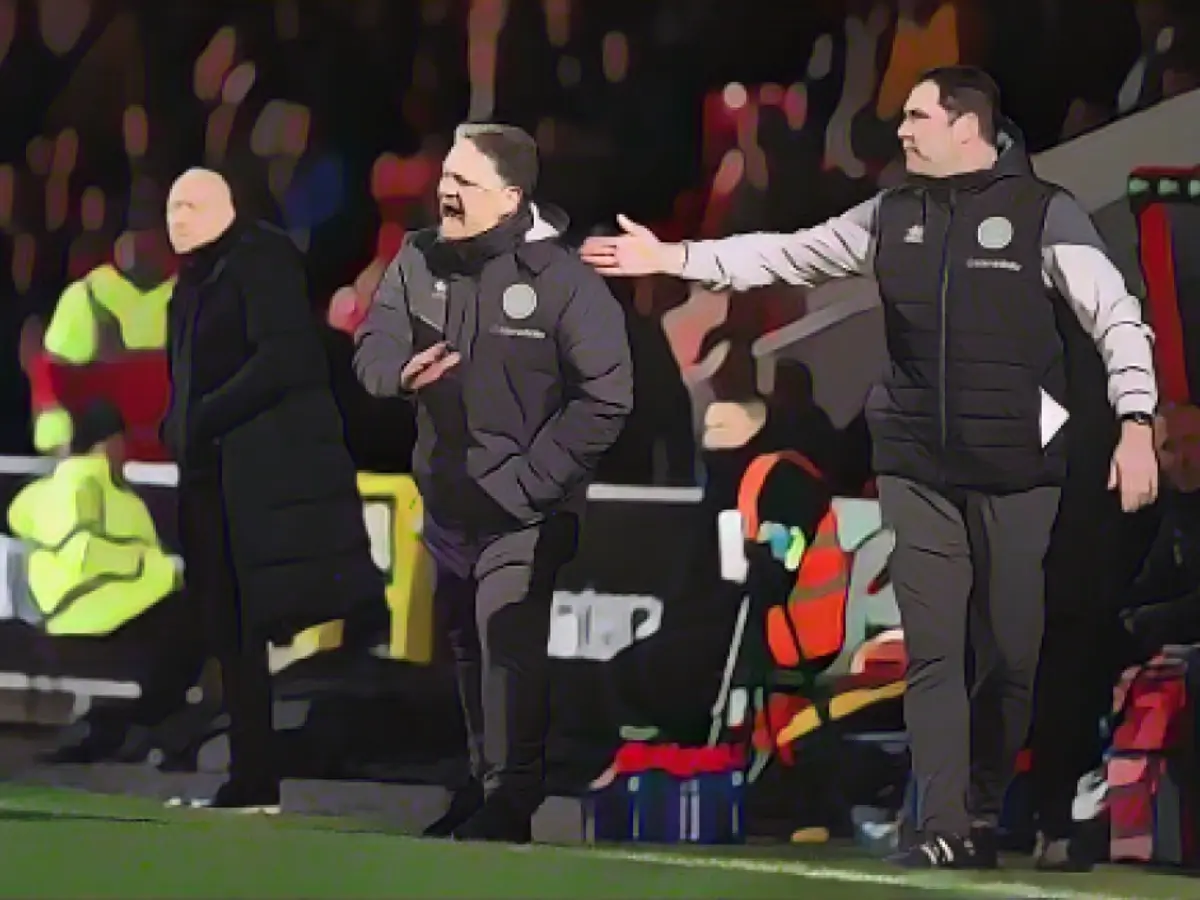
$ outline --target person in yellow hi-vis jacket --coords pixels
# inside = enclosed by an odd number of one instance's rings
[[[148,508],[123,480],[123,421],[114,406],[99,402],[79,417],[69,455],[61,460],[50,474],[24,487],[8,509],[9,526],[24,558],[25,591],[23,597],[12,576],[8,580],[14,613],[56,636],[106,636],[140,615],[178,589],[182,572],[161,546]],[[21,565],[13,566],[13,546],[9,542],[9,569],[19,574]]]
[[[163,351],[166,343],[167,308],[174,284],[173,278],[144,289],[134,279],[113,265],[104,264],[94,269],[83,278],[70,284],[60,296],[43,339],[43,348],[51,358],[77,367],[145,351]],[[34,445],[39,452],[52,453],[70,445],[73,426],[71,413],[57,403],[35,410]]]

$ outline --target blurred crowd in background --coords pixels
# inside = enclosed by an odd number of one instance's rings
[[[0,0],[0,228],[0,452],[30,452],[29,391],[19,364],[22,327],[33,317],[46,322],[67,285],[103,262],[114,262],[134,279],[163,280],[172,264],[161,228],[166,189],[179,171],[203,163],[235,174],[246,207],[283,225],[308,252],[314,301],[334,324],[353,320],[407,230],[429,224],[436,174],[455,125],[466,119],[511,121],[536,133],[544,156],[543,197],[571,213],[575,237],[607,227],[621,211],[675,236],[803,227],[839,211],[898,176],[894,130],[903,99],[922,69],[957,62],[984,65],[999,78],[1008,114],[1022,125],[1034,152],[1200,84],[1200,5],[1191,0],[818,0],[788,4],[757,0],[352,0]],[[686,393],[658,317],[685,300],[685,288],[651,285],[630,290],[632,340],[639,363],[638,415],[600,477],[623,482],[690,480]],[[390,416],[358,391],[347,365],[337,367],[352,451],[363,469],[404,471],[413,427],[402,404]],[[766,306],[729,317],[732,326],[757,335],[795,312]],[[654,430],[677,434],[673,475],[654,474]],[[331,326],[330,352],[349,358],[349,336]]]

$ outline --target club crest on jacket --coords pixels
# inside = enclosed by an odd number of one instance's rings
[[[537,295],[535,291],[530,285],[519,283],[512,285],[505,290],[502,296],[502,308],[506,316],[514,320],[524,320],[533,314],[537,306]]]
[[[989,217],[980,224],[977,233],[978,242],[982,248],[995,251],[1002,250],[1010,244],[1014,236],[1013,224],[1005,217]]]

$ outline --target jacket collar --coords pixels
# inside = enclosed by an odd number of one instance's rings
[[[939,178],[910,174],[905,182],[912,187],[936,194],[955,191],[979,191],[1005,178],[1032,175],[1033,171],[1023,135],[1016,125],[1004,117],[997,117],[997,144],[998,156],[995,164],[987,169]]]
[[[430,269],[436,274],[477,274],[491,260],[507,254],[514,254],[525,267],[536,273],[542,271],[548,263],[549,255],[545,249],[562,235],[568,223],[565,213],[555,207],[530,203],[524,205],[512,216],[488,231],[469,239],[458,241],[443,241],[432,231],[425,250]]]

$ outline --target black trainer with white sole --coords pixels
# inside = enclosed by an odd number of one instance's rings
[[[532,814],[526,811],[527,806],[515,803],[502,793],[497,792],[489,796],[475,814],[453,830],[451,837],[457,841],[499,842],[519,845],[532,843]]]
[[[423,831],[423,836],[440,838],[449,837],[459,828],[479,812],[485,801],[483,785],[473,780],[454,792],[450,803],[445,813]]]
[[[994,869],[999,868],[1000,862],[999,854],[1001,841],[996,827],[989,825],[974,825],[970,834],[970,841],[974,849],[975,857],[978,863],[976,868],[983,869]]]
[[[918,843],[888,858],[889,862],[906,868],[929,869],[949,869],[972,870],[993,869],[997,867],[997,856],[971,838],[952,835],[932,835]]]
[[[282,811],[279,788],[250,790],[234,782],[227,782],[220,787],[211,798],[191,798],[175,797],[168,800],[166,805],[171,808],[182,808],[217,811],[249,815],[279,815]]]
[[[1039,833],[1034,855],[1035,870],[1047,872],[1084,873],[1092,871],[1101,857],[1096,841],[1088,835],[1078,835],[1067,838],[1048,839],[1044,833]]]

